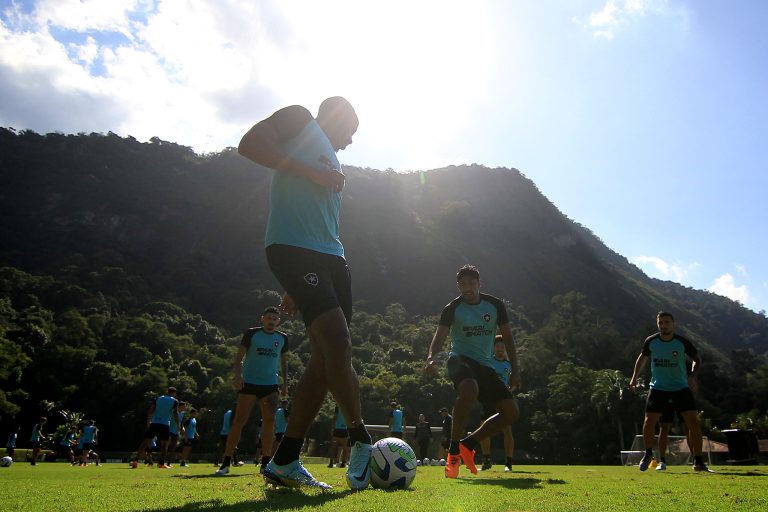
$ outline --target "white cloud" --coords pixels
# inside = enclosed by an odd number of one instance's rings
[[[575,18],[575,22],[592,31],[593,35],[598,38],[613,39],[618,31],[625,26],[644,16],[648,13],[663,14],[667,12],[668,0],[607,0],[601,9],[590,13],[586,20]]]
[[[655,277],[669,279],[681,283],[688,277],[690,272],[702,266],[697,262],[692,262],[688,263],[678,262],[671,263],[666,261],[659,257],[653,256],[638,256],[631,259],[632,263],[637,265],[651,274]]]
[[[727,297],[733,300],[737,301],[743,305],[749,304],[751,299],[748,285],[737,286],[733,277],[730,273],[726,273],[715,279],[714,283],[707,290],[719,295]]]
[[[747,271],[745,266],[741,264],[737,264],[736,266],[735,264],[736,271],[741,275],[745,277],[749,276],[748,275]]]

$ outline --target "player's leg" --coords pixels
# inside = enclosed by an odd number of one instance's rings
[[[339,438],[333,436],[330,443],[329,454],[329,459],[328,468],[333,468],[336,462],[337,455],[340,448]]]
[[[659,461],[656,469],[663,472],[666,468],[666,455],[668,447],[668,438],[672,423],[668,418],[663,415],[660,419],[660,425],[658,441],[658,447]]]
[[[508,425],[503,431],[504,442],[505,456],[505,472],[511,471],[512,467],[512,461],[514,450],[514,438],[511,425]]]
[[[228,474],[231,465],[235,450],[241,438],[242,431],[248,420],[254,406],[258,401],[257,395],[252,394],[252,390],[247,383],[238,395],[229,433],[227,437],[223,460],[221,465],[215,474],[220,476]]]
[[[696,410],[687,410],[679,412],[684,419],[687,429],[690,448],[694,457],[694,469],[698,471],[707,471],[708,469],[702,458],[703,446],[702,432],[701,430],[699,418]]]
[[[465,378],[456,385],[457,397],[454,403],[453,412],[453,421],[451,433],[451,437],[445,469],[446,478],[455,478],[458,476],[459,464],[461,460],[460,451],[460,441],[465,432],[471,408],[477,399],[478,393],[478,386],[475,378]],[[474,460],[465,460],[464,462],[472,473],[476,473],[477,469],[474,465]]]
[[[654,446],[656,426],[662,414],[659,412],[654,412],[646,411],[643,427],[643,440],[645,449],[645,453],[639,464],[639,469],[644,472],[649,466],[653,458],[653,446]]]
[[[262,466],[266,465],[273,452],[273,446],[275,442],[275,418],[278,405],[278,393],[276,391],[259,399],[260,410],[262,417],[261,442],[262,459],[267,459],[266,461],[262,460]]]
[[[483,471],[491,469],[492,465],[491,458],[491,439],[492,438],[488,437],[480,441],[480,449],[483,461],[481,469]]]

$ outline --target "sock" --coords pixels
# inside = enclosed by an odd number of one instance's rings
[[[703,465],[704,463],[701,455],[697,456],[694,456],[694,464],[697,465]]]
[[[491,462],[491,458],[490,455],[484,455],[484,462],[489,463]]]
[[[459,450],[459,441],[450,440],[449,450],[449,454],[452,455],[459,455],[460,451]]]
[[[470,435],[462,439],[460,442],[462,444],[471,450],[476,451],[479,444],[477,440],[475,439]]]
[[[348,429],[349,437],[351,445],[354,445],[355,442],[360,442],[364,444],[372,444],[372,440],[370,435],[367,430],[364,424],[361,424],[357,426]]]
[[[645,450],[645,454],[644,458],[652,458],[653,456],[652,450],[653,449],[649,448]]]
[[[221,468],[228,467],[231,465],[231,456],[224,456],[223,463],[222,461]]]
[[[294,461],[298,460],[303,442],[303,438],[297,438],[283,437],[276,453],[273,459],[275,464],[280,465],[286,465]]]
[[[512,457],[507,457],[506,460],[506,465],[507,467],[511,467],[512,465]]]
[[[662,463],[666,463],[665,457],[663,456],[661,457],[660,458],[660,462]]]
[[[270,461],[270,457],[268,456],[262,456],[261,459],[261,464],[262,466],[266,466],[269,462]]]

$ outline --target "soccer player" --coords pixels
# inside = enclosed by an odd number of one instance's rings
[[[338,467],[344,469],[349,458],[349,444],[348,440],[349,436],[346,422],[338,406],[335,406],[334,415],[332,421],[333,428],[331,434],[330,457],[328,467],[333,468],[336,462],[337,456],[341,450]]]
[[[144,437],[137,450],[136,465],[132,466],[137,468],[139,459],[145,456],[146,449],[149,445],[152,439],[156,437],[159,444],[159,451],[158,468],[163,469],[168,467],[165,463],[167,459],[168,442],[170,437],[170,423],[178,421],[178,401],[176,397],[177,392],[175,387],[169,387],[165,395],[161,395],[153,401],[148,409],[147,416],[147,428]]]
[[[42,430],[47,421],[47,417],[41,417],[38,423],[34,425],[32,431],[30,439],[30,445],[32,448],[32,452],[31,465],[35,465],[40,452],[41,446],[41,442],[47,438],[42,432]]]
[[[82,442],[82,454],[80,462],[80,466],[87,466],[87,460],[90,453],[98,442],[98,429],[95,425],[95,420],[90,420],[86,426],[83,429],[80,439]]]
[[[500,299],[480,292],[481,284],[479,270],[474,265],[464,265],[458,272],[456,276],[460,296],[445,306],[428,352],[425,371],[431,377],[437,376],[438,372],[434,357],[442,348],[446,338],[451,335],[451,348],[447,362],[447,370],[457,392],[453,410],[453,422],[448,456],[446,461],[445,472],[447,478],[457,478],[461,460],[473,474],[477,473],[474,458],[480,442],[518,420],[519,412],[516,402],[507,386],[498,379],[490,361],[497,329],[501,332],[502,339],[513,364],[510,383],[516,387],[522,385],[516,356],[515,346],[505,306]],[[463,438],[471,407],[478,399],[487,411],[496,410],[495,414],[486,419],[477,430]]]
[[[168,458],[167,466],[171,467],[172,463],[176,457],[175,451],[179,443],[179,439],[181,436],[182,446],[184,441],[184,417],[187,410],[188,404],[186,401],[179,401],[177,417],[177,423],[171,422],[169,426]]]
[[[442,431],[438,458],[442,459],[446,458],[447,451],[449,450],[453,419],[446,407],[442,407],[439,411],[441,418]]]
[[[232,409],[228,409],[223,416],[222,428],[220,429],[219,440],[217,447],[216,462],[213,464],[217,466],[221,463],[222,458],[221,456],[226,447],[229,434],[232,424],[232,420],[237,403],[235,403]],[[232,453],[232,461],[237,466],[237,447],[236,445]]]
[[[495,371],[498,378],[512,391],[514,391],[510,384],[510,377],[512,373],[512,365],[507,356],[506,349],[501,336],[497,335],[494,347],[494,354],[491,363]],[[503,435],[505,454],[505,472],[511,472],[512,459],[514,448],[514,440],[511,425],[508,425],[503,431]],[[480,470],[489,470],[492,466],[490,451],[491,437],[484,439],[481,443],[481,450],[484,456],[483,464]],[[489,411],[484,411],[484,416],[488,416],[493,413]]]
[[[402,439],[406,425],[406,420],[403,411],[396,401],[392,401],[390,404],[390,411],[388,417],[388,425],[390,432],[388,436]]]
[[[351,489],[364,489],[370,481],[369,461],[372,451],[371,439],[362,419],[357,375],[351,363],[351,342],[349,328],[352,313],[351,280],[339,234],[339,213],[345,180],[336,153],[349,145],[359,123],[353,106],[343,97],[332,97],[322,101],[316,119],[303,107],[295,105],[284,108],[254,126],[243,136],[238,149],[241,155],[271,170],[270,209],[265,242],[267,260],[271,270],[285,291],[281,307],[290,315],[300,311],[310,339],[311,355],[294,394],[292,411],[284,437],[264,472],[266,483],[292,487],[303,485],[328,489],[329,485],[315,479],[304,467],[299,458],[304,439],[327,393],[331,392],[348,422],[350,439],[353,444],[346,479]]]
[[[70,463],[70,464],[75,465],[74,458],[74,454],[72,448],[76,434],[76,428],[73,426],[69,427],[67,432],[65,432],[58,444],[58,452],[59,456],[67,459]]]
[[[197,430],[197,409],[192,408],[189,413],[189,418],[186,419],[184,427],[184,438],[183,445],[180,457],[180,467],[188,467],[188,460],[192,449],[199,438],[199,434]]]
[[[10,433],[6,445],[6,450],[7,456],[13,457],[18,436],[18,427],[14,427]]]
[[[283,376],[282,395],[287,394],[286,356],[288,348],[288,339],[286,334],[277,330],[280,320],[280,310],[276,307],[270,306],[263,311],[261,317],[262,326],[248,329],[243,335],[239,349],[235,356],[234,369],[234,386],[238,393],[235,413],[232,422],[221,467],[216,471],[216,475],[222,476],[229,473],[233,452],[239,441],[243,430],[255,405],[259,405],[263,423],[262,432],[262,468],[268,464],[272,450],[275,428],[275,415],[277,410],[279,385],[278,365]]]
[[[656,424],[664,413],[670,414],[679,413],[683,418],[688,430],[688,436],[694,457],[694,471],[710,472],[702,457],[702,435],[696,408],[694,393],[698,386],[696,375],[701,368],[701,359],[697,350],[689,340],[675,333],[675,323],[673,314],[661,310],[657,315],[658,332],[646,338],[634,366],[633,374],[629,384],[631,389],[637,389],[639,379],[648,359],[651,359],[651,380],[649,385],[650,391],[647,399],[643,433],[645,454],[638,466],[641,471],[647,470],[653,458],[652,448],[654,443]],[[690,358],[692,362],[690,374],[687,370],[686,358]]]
[[[419,420],[415,427],[415,432],[414,436],[419,450],[419,454],[418,459],[423,461],[427,456],[430,442],[432,438],[432,433],[430,425],[424,414],[419,414],[418,420]]]
[[[274,424],[275,436],[271,455],[274,455],[280,442],[284,436],[287,423],[287,417],[289,416],[290,412],[288,408],[288,400],[283,399],[275,413],[275,420]],[[267,464],[269,460],[269,457],[267,457]]]

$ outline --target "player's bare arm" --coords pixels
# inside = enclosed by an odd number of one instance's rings
[[[279,306],[278,306],[282,313],[289,317],[295,316],[298,311],[296,304],[287,292],[285,292],[282,297]]]
[[[509,323],[505,323],[499,328],[507,353],[508,358],[513,367],[509,377],[509,385],[513,389],[522,387],[522,379],[516,352],[516,346],[512,332],[511,327]]]
[[[233,366],[233,387],[237,390],[241,390],[244,384],[242,378],[242,365],[243,361],[247,348],[243,346],[240,346],[235,356]]]
[[[438,325],[430,345],[425,366],[425,373],[431,377],[436,377],[438,374],[438,370],[435,364],[434,355],[440,352],[449,333],[449,326]]]
[[[697,354],[692,360],[691,372],[688,376],[688,383],[689,387],[693,393],[696,393],[698,389],[698,383],[697,374],[700,369],[702,361],[700,355]]]
[[[320,186],[339,192],[343,189],[346,177],[337,169],[330,168],[322,172],[302,162],[290,157],[278,147],[279,137],[278,132],[266,122],[262,121],[253,126],[242,138],[238,147],[239,154],[262,166],[282,171],[289,172],[308,179]]]
[[[286,397],[288,393],[287,384],[287,356],[285,353],[281,355],[281,374],[283,382],[282,383],[281,394]]]
[[[648,358],[641,353],[638,357],[635,363],[633,374],[630,381],[629,386],[633,391],[637,389],[638,385],[638,380],[646,364]]]

